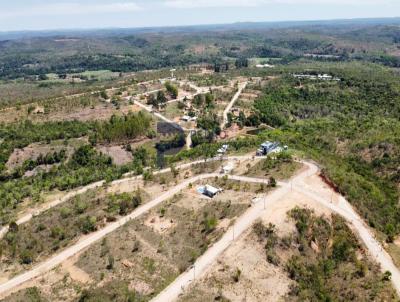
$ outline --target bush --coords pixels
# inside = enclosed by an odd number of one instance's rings
[[[96,217],[90,216],[86,216],[80,220],[80,227],[83,233],[86,234],[96,231],[97,227],[96,224],[97,220]]]
[[[32,252],[27,249],[26,249],[20,252],[20,260],[22,264],[31,264],[33,260],[33,257]]]
[[[108,263],[106,268],[109,270],[112,270],[114,267],[114,257],[111,255],[109,255],[108,258]]]

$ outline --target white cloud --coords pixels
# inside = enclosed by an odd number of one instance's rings
[[[38,5],[32,7],[28,7],[24,9],[13,10],[3,11],[0,12],[0,17],[5,18],[23,17],[36,16],[54,16],[77,15],[95,14],[104,13],[123,13],[136,12],[142,8],[137,4],[132,2],[119,2],[104,4],[96,4],[70,3],[64,2],[62,3],[58,3]]]
[[[256,7],[271,4],[323,4],[352,5],[386,5],[395,4],[397,0],[165,0],[164,4],[169,7],[182,8],[195,8],[228,7]]]
[[[213,7],[252,7],[262,5],[266,1],[260,0],[192,0],[194,1],[188,0],[167,0],[165,3],[166,6],[180,8],[190,8]]]

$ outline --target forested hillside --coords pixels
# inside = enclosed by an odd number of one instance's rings
[[[340,78],[340,82],[328,82],[297,79],[289,75],[283,76],[269,83],[264,92],[264,96],[256,101],[255,108],[262,121],[280,129],[267,134],[291,145],[295,145],[318,161],[325,167],[323,174],[338,186],[338,190],[348,196],[353,203],[371,225],[386,233],[389,242],[400,232],[399,185],[400,181],[400,87],[399,76],[394,72],[376,65],[354,64],[320,64],[307,66],[317,72],[328,72]],[[303,70],[304,65],[293,66],[292,72]]]
[[[346,60],[351,59],[371,61],[394,67],[400,67],[399,50],[399,29],[396,18],[381,25],[372,23],[343,25],[327,24],[303,25],[299,27],[270,27],[259,24],[232,27],[223,27],[173,30],[169,31],[135,32],[133,34],[128,31],[78,34],[71,33],[40,37],[29,37],[18,39],[0,41],[0,78],[6,79],[33,75],[53,73],[63,74],[92,70],[133,71],[183,65],[204,62],[209,63],[255,57],[277,57],[289,61],[307,54],[318,54],[331,56],[330,60]]]

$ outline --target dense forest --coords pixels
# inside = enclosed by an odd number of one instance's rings
[[[302,150],[325,167],[323,172],[327,178],[337,185],[339,191],[346,195],[370,224],[386,234],[389,242],[400,232],[400,215],[398,186],[400,181],[400,111],[400,86],[397,74],[391,70],[372,64],[349,63],[344,65],[329,63],[307,66],[318,72],[327,72],[340,78],[339,82],[300,80],[289,75],[270,82],[264,90],[264,95],[255,102],[255,110],[260,121],[276,127],[277,130],[267,132],[268,136],[284,142]],[[304,68],[301,64],[292,68]]]
[[[341,27],[336,24],[317,24],[292,27],[290,25],[273,27],[260,24],[245,26],[243,30],[238,26],[229,30],[223,26],[209,29],[183,29],[175,31],[128,31],[95,33],[70,33],[66,34],[58,33],[53,36],[23,37],[16,39],[0,39],[0,78],[10,79],[55,73],[60,74],[73,73],[91,70],[134,71],[174,66],[182,66],[194,63],[206,62],[211,64],[237,59],[237,65],[244,66],[244,59],[256,57],[265,57],[282,58],[284,63],[311,53],[323,56],[319,60],[345,61],[350,59],[371,61],[394,67],[400,67],[400,61],[398,50],[400,41],[397,18],[380,23],[350,24]]]

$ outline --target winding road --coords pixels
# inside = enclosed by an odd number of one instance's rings
[[[249,209],[246,213],[242,215],[220,240],[213,245],[200,257],[196,261],[190,269],[182,274],[173,282],[151,301],[156,302],[173,301],[177,299],[187,286],[202,275],[235,240],[258,219],[262,216],[263,211],[268,211],[268,206],[280,200],[281,197],[293,190],[297,191],[309,197],[343,217],[350,223],[352,228],[359,236],[366,246],[372,258],[376,260],[380,265],[382,271],[390,271],[392,275],[392,282],[398,294],[400,295],[400,271],[394,264],[391,257],[386,252],[363,221],[346,200],[341,195],[339,204],[333,204],[330,200],[315,193],[304,181],[306,177],[314,175],[318,172],[318,167],[314,164],[307,162],[301,162],[309,168],[295,177],[289,182],[278,183],[280,188],[267,195],[266,200],[267,207],[262,203],[257,203]],[[234,179],[240,180],[246,182],[265,182],[265,180],[245,177],[234,177]]]

